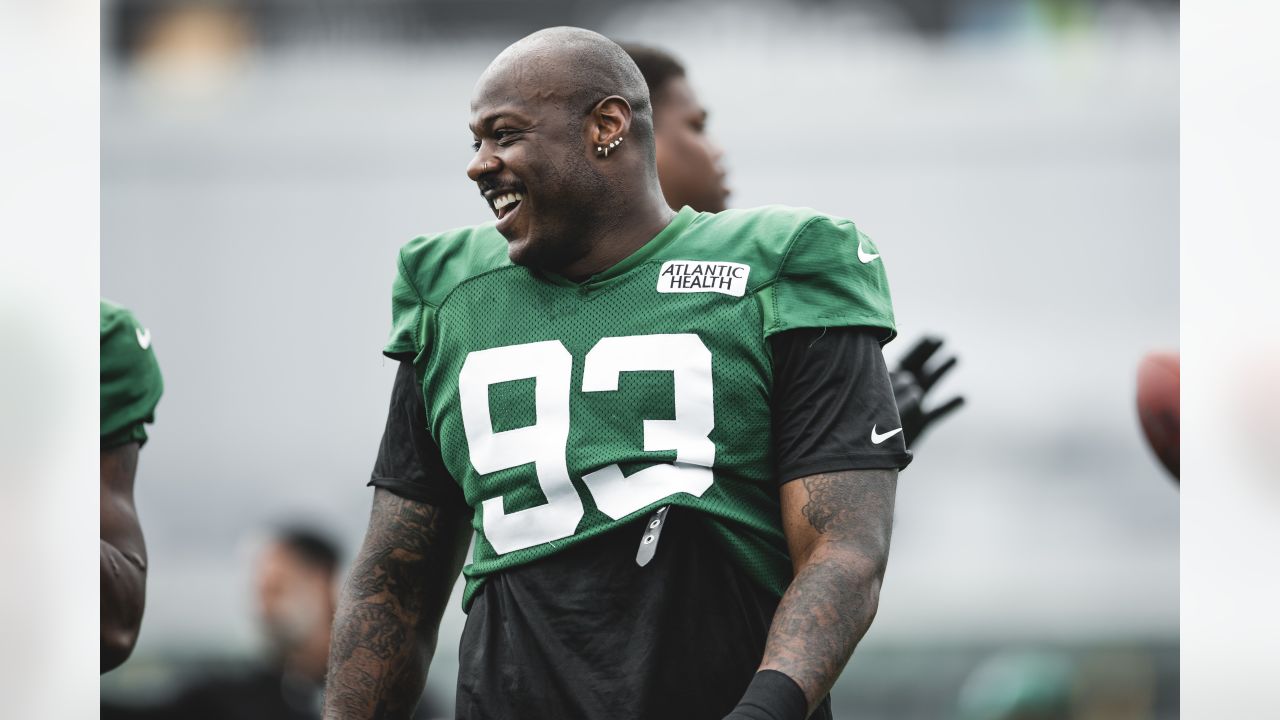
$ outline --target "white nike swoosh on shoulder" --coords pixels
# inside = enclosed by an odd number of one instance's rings
[[[135,333],[138,344],[143,350],[148,349],[151,343],[151,334],[149,329],[135,328]]]
[[[873,444],[877,445],[882,443],[886,440],[902,432],[903,428],[896,429],[883,434],[877,433],[875,424],[873,427],[871,434],[871,440]]]
[[[868,253],[864,251],[861,242],[859,242],[857,248],[857,254],[859,261],[865,264],[869,263],[881,256],[877,253]]]

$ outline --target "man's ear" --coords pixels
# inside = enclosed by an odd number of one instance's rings
[[[588,135],[590,142],[597,146],[606,146],[620,139],[628,134],[632,118],[632,110],[628,102],[624,98],[614,95],[601,100],[593,109],[589,120]]]

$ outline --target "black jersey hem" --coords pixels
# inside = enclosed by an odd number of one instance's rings
[[[854,455],[831,455],[805,458],[804,462],[799,462],[777,471],[778,482],[779,486],[797,479],[817,474],[856,470],[879,469],[905,469],[913,459],[912,452],[889,451],[879,453],[861,453]]]
[[[467,507],[461,504],[455,493],[443,488],[435,488],[414,482],[397,478],[390,478],[373,475],[367,484],[368,487],[382,488],[402,498],[439,507]]]

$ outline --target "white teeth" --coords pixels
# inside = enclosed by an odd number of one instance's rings
[[[509,193],[495,199],[493,202],[493,206],[495,210],[501,210],[509,205],[523,199],[520,193]]]

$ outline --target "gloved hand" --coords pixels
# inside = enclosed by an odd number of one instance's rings
[[[912,446],[922,433],[937,422],[961,407],[965,401],[964,396],[955,396],[936,408],[925,410],[924,403],[930,389],[958,362],[955,356],[949,357],[933,370],[926,369],[926,364],[943,344],[941,339],[926,335],[902,357],[897,368],[891,374],[893,388],[903,426],[903,434],[908,447]]]

